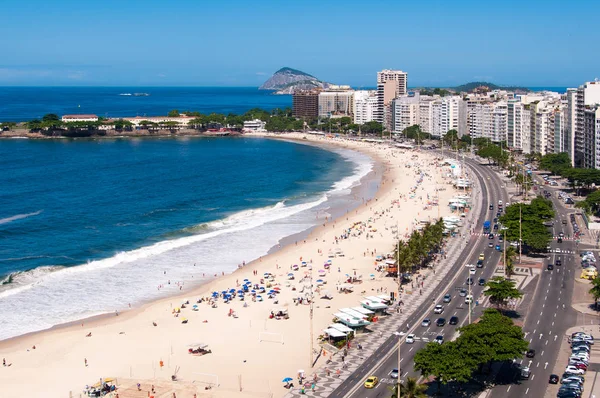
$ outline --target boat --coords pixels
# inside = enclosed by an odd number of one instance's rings
[[[121,93],[118,95],[123,96],[132,96],[132,94],[130,93]]]
[[[134,93],[133,96],[150,96],[150,94],[148,93]]]

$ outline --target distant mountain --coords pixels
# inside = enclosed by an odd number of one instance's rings
[[[495,84],[487,82],[471,82],[455,87],[451,87],[450,89],[457,92],[485,92],[499,89],[502,90],[524,92],[530,92],[531,90],[527,88],[523,87],[511,86],[499,86]]]
[[[330,83],[323,82],[311,75],[301,71],[287,67],[283,67],[272,75],[264,84],[259,87],[260,90],[276,90],[278,94],[292,94],[297,91],[304,90],[308,90],[318,88],[327,88]]]

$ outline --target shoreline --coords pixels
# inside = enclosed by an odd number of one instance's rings
[[[437,184],[448,184],[435,166],[435,155],[401,150],[387,146],[319,137],[309,137],[315,145],[328,144],[361,151],[376,159],[380,167],[371,172],[378,175],[379,187],[372,199],[351,211],[310,229],[305,242],[292,243],[291,239],[285,246],[233,272],[180,295],[161,299],[123,313],[117,317],[111,314],[84,321],[84,327],[74,324],[21,336],[0,342],[0,356],[6,357],[13,366],[0,372],[0,382],[5,381],[7,396],[20,396],[12,383],[26,383],[31,372],[36,372],[38,379],[29,389],[31,395],[38,391],[54,391],[56,396],[64,396],[69,391],[75,391],[101,377],[118,377],[122,390],[137,382],[156,384],[180,393],[184,387],[198,393],[212,378],[206,374],[217,374],[220,386],[209,393],[213,397],[248,396],[281,396],[288,392],[280,384],[281,377],[294,376],[297,369],[310,369],[309,306],[292,304],[297,280],[286,281],[287,267],[302,258],[314,260],[312,275],[333,248],[344,250],[345,256],[333,258],[333,265],[324,278],[328,283],[323,286],[334,298],[330,301],[315,297],[314,320],[315,337],[330,323],[336,308],[356,306],[361,296],[395,289],[396,281],[379,274],[367,277],[373,271],[374,253],[390,252],[395,240],[392,230],[406,234],[414,223],[412,219],[435,218],[435,207],[426,206],[425,193],[438,195],[440,205],[453,194],[453,189],[438,191]],[[174,318],[170,311],[186,298],[192,300],[214,289],[218,291],[236,284],[236,279],[256,279],[255,272],[272,271],[282,289],[278,297],[279,305],[287,308],[291,319],[283,321],[268,320],[268,314],[274,303],[251,303],[247,308],[237,300],[227,305],[220,302],[217,310],[201,305],[198,313],[182,310],[191,325],[181,325],[180,318]],[[344,274],[352,272],[365,277],[354,293],[344,294],[335,291]],[[186,345],[197,342],[208,343],[214,354],[199,358],[188,355]],[[338,234],[359,221],[363,222],[362,233],[357,229],[338,243]],[[265,331],[280,336],[284,344],[257,341]],[[416,176],[420,168],[428,175],[424,183],[415,185]],[[177,366],[182,368],[176,385],[170,382],[170,376]],[[303,134],[281,134],[277,138],[303,140]],[[227,308],[240,315],[238,319],[226,316]],[[244,392],[236,386],[244,376]],[[165,369],[157,367],[159,359],[165,362]],[[83,357],[90,361],[90,366],[83,366]],[[93,332],[93,338],[84,337],[87,332]],[[420,167],[405,168],[413,162]],[[444,207],[442,216],[450,211]]]
[[[200,282],[185,281],[188,283],[193,283],[192,288],[185,293],[177,292],[168,296],[151,299],[133,306],[129,309],[125,308],[118,312],[119,316],[115,316],[113,311],[81,318],[75,320],[57,324],[45,329],[34,331],[0,340],[0,350],[6,345],[42,333],[56,331],[82,325],[90,327],[106,324],[110,324],[124,320],[143,312],[146,308],[158,302],[181,299],[191,295],[197,295],[211,289],[206,287],[224,277],[233,275],[252,266],[261,259],[266,259],[268,255],[273,255],[285,249],[296,241],[309,239],[312,234],[324,226],[317,224],[297,233],[282,238],[265,253],[261,258],[250,261],[243,267],[216,277],[209,277]],[[357,184],[352,187],[349,196],[355,196],[356,192],[367,189],[366,184],[376,180],[379,186],[381,179],[376,177],[377,173],[382,173],[383,165],[380,159],[371,158],[373,162],[373,169],[366,175],[361,178]],[[337,147],[331,144],[321,145],[303,140],[291,138],[285,138],[281,140],[295,143],[314,146],[331,150]],[[332,216],[328,223],[344,216],[342,211],[336,216]],[[256,138],[277,139],[276,137],[248,136],[248,138]],[[364,205],[359,204],[350,210],[355,210]],[[373,198],[378,192],[372,192]],[[178,137],[165,137],[169,139]]]

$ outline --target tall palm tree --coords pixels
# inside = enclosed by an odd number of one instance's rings
[[[506,259],[505,270],[507,278],[510,278],[514,273],[514,261],[517,255],[516,249],[512,246],[509,246],[506,250]]]
[[[598,301],[600,298],[600,277],[595,277],[591,282],[593,286],[589,291],[590,294],[594,297],[596,310],[597,309]]]
[[[417,379],[415,378],[408,377],[405,383],[395,385],[388,388],[392,393],[392,398],[426,398],[427,396],[426,392],[428,388],[426,385],[417,383]],[[400,386],[400,392],[398,395],[398,385]]]

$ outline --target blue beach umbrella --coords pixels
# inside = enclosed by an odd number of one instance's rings
[[[230,293],[234,293],[235,292],[235,288],[234,290],[233,288],[229,290]]]
[[[242,281],[246,282],[250,280],[249,279],[245,279]]]
[[[238,290],[237,292],[238,294],[242,294],[245,292],[242,290]]]
[[[219,293],[215,291],[215,292],[212,293],[212,296],[215,297],[219,295]]]
[[[287,377],[283,379],[282,382],[286,383],[292,381],[293,379],[289,377]]]

